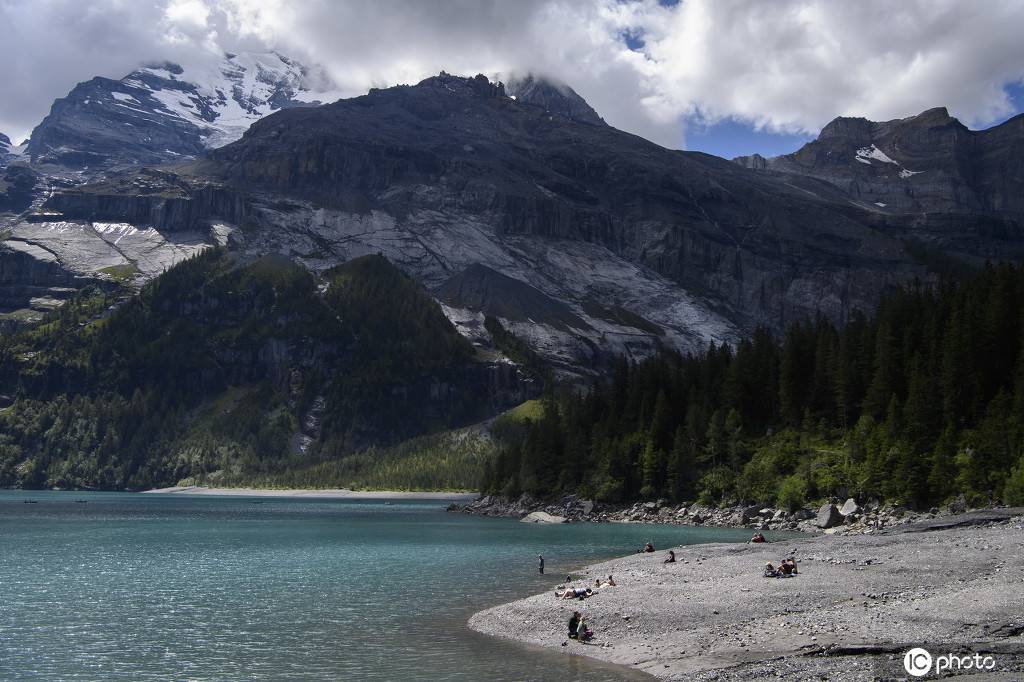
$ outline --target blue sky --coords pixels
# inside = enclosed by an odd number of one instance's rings
[[[755,130],[751,125],[732,119],[726,119],[709,126],[699,125],[688,127],[686,134],[686,148],[691,151],[700,151],[729,159],[739,156],[757,153],[767,157],[790,153],[816,137],[812,134],[781,134]]]

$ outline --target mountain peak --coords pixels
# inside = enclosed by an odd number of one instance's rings
[[[869,139],[871,135],[871,131],[873,123],[867,119],[862,117],[837,117],[823,127],[817,139],[836,138]]]
[[[456,76],[442,71],[436,76],[429,77],[419,82],[416,87],[423,88],[442,88],[454,93],[459,93],[481,97],[502,97],[506,96],[505,86],[500,82],[493,82],[481,73],[471,77]]]
[[[505,75],[505,92],[518,101],[543,107],[549,112],[575,121],[597,125],[608,125],[588,103],[568,85],[550,77],[537,75],[532,73],[520,74]]]
[[[34,131],[27,149],[33,161],[83,167],[164,163],[199,156],[207,149],[221,146],[239,138],[254,121],[282,108],[318,104],[329,97],[332,85],[325,74],[274,52],[260,53],[227,53],[217,62],[188,66],[170,62],[151,62],[119,80],[97,77],[77,85],[67,96],[55,101],[50,113]]]

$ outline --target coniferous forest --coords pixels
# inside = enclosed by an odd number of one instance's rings
[[[856,312],[840,327],[823,318],[791,324],[781,339],[762,328],[735,347],[711,345],[701,356],[667,354],[636,364],[620,360],[611,378],[592,392],[548,390],[542,416],[505,435],[505,446],[484,475],[486,492],[515,496],[525,492],[541,496],[572,492],[610,502],[663,497],[679,501],[772,503],[791,508],[823,498],[854,496],[929,508],[962,493],[973,504],[1024,503],[1024,355],[1020,344],[1024,311],[1024,268],[991,265],[972,278],[897,289],[886,296],[873,317]]]

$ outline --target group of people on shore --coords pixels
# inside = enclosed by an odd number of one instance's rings
[[[618,586],[613,577],[614,576],[610,575],[606,579],[596,578],[593,587],[568,587],[563,590],[555,590],[555,596],[559,599],[578,599],[583,600],[595,594],[599,590]],[[567,581],[572,577],[567,576]]]
[[[555,590],[556,598],[562,600],[575,599],[584,600],[596,594],[599,590],[617,586],[613,576],[609,575],[606,579],[596,578],[592,587],[566,587],[561,590]],[[568,638],[585,643],[593,638],[594,632],[587,626],[584,616],[578,611],[574,611],[568,623]],[[766,563],[764,570],[764,577],[782,578],[795,576],[800,573],[794,557],[789,557],[782,560],[778,567],[770,562]],[[768,542],[762,533],[758,532],[751,538],[750,542],[759,544]],[[636,553],[652,553],[656,551],[652,542],[648,542]],[[676,563],[676,556],[674,550],[669,550],[663,564]],[[542,556],[538,556],[540,574],[544,573],[544,560]],[[572,577],[567,575],[567,582]]]
[[[782,560],[779,566],[775,567],[771,562],[767,562],[764,569],[764,577],[769,578],[780,578],[791,577],[799,574],[799,570],[794,557],[790,557]]]

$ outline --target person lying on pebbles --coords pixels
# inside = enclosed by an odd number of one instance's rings
[[[561,599],[578,599],[582,600],[596,593],[589,587],[572,587],[566,589],[561,593],[557,590],[555,590],[555,597]]]

